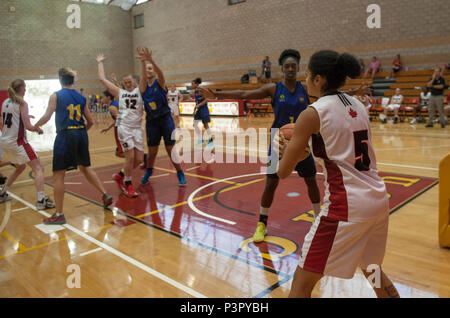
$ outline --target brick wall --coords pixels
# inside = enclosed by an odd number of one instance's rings
[[[95,59],[97,53],[103,52],[108,58],[105,64],[108,74],[115,71],[118,75],[132,71],[134,66],[132,42],[131,13],[116,7],[85,3],[78,3],[81,8],[81,29],[69,29],[66,25],[67,17],[71,14],[66,12],[67,6],[76,2],[65,0],[0,0],[0,7],[0,66],[0,88],[5,88],[12,79],[18,77],[26,79],[39,79],[42,74],[46,78],[57,78],[56,74],[59,67],[68,66],[78,71],[78,79],[77,88],[84,87],[87,93],[104,89],[97,79],[96,71],[97,65]],[[16,12],[10,12],[10,7],[14,7]]]
[[[450,25],[447,20],[450,15],[450,7],[446,1],[438,0],[329,0],[248,0],[244,3],[228,7],[227,0],[154,0],[133,9],[132,15],[144,13],[145,27],[134,31],[134,45],[149,45],[153,50],[156,61],[160,63],[168,79],[177,82],[188,81],[197,76],[202,76],[206,80],[238,79],[249,69],[256,69],[259,74],[261,70],[261,62],[265,55],[269,55],[274,63],[272,71],[274,76],[281,76],[280,70],[276,63],[278,57],[283,49],[292,47],[301,50],[303,57],[302,70],[310,55],[317,49],[329,48],[350,52],[365,59],[367,65],[371,56],[375,55],[380,58],[383,66],[388,70],[395,54],[400,53],[410,69],[426,68],[445,62],[450,62]],[[381,8],[381,29],[368,29],[366,22],[369,13],[365,12],[370,3],[377,3]]]

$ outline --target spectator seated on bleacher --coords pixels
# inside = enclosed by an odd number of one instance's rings
[[[414,124],[418,123],[425,122],[425,120],[422,116],[422,111],[426,109],[428,109],[430,101],[431,93],[430,89],[428,87],[424,87],[422,92],[420,94],[420,102],[413,106],[413,118],[410,123],[410,124]]]
[[[389,78],[393,79],[395,74],[402,70],[403,66],[403,64],[400,55],[398,54],[395,58],[393,62],[390,75],[388,78],[389,80]]]
[[[399,121],[399,115],[398,117],[399,110],[402,104],[404,99],[403,95],[401,95],[401,91],[398,87],[394,96],[392,96],[388,105],[384,107],[384,110],[382,114],[380,114],[380,118],[383,123],[387,123],[388,111],[393,111],[394,113],[394,124],[397,124]]]
[[[373,56],[372,60],[369,67],[364,74],[364,79],[367,78],[367,77],[369,73],[371,74],[371,78],[373,79],[376,73],[380,71],[381,65],[380,61],[378,60],[376,56]]]

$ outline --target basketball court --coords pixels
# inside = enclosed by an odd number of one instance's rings
[[[138,168],[133,171],[133,183],[139,197],[131,199],[122,193],[111,177],[123,167],[124,160],[115,156],[116,145],[113,132],[100,133],[113,122],[108,112],[92,110],[95,125],[88,132],[91,164],[107,192],[113,196],[113,204],[107,209],[103,208],[102,198],[77,169],[66,173],[64,207],[67,223],[63,225],[44,225],[42,221],[53,214],[54,210],[37,210],[35,178],[29,166],[8,190],[12,200],[0,204],[0,298],[284,298],[288,296],[305,237],[315,219],[305,182],[295,173],[279,183],[270,212],[265,240],[260,243],[253,242],[266,180],[267,161],[267,144],[274,115],[269,102],[262,100],[248,101],[244,112],[243,101],[223,99],[210,106],[212,131],[216,137],[214,151],[196,143],[193,125],[194,100],[187,100],[181,106],[181,127],[188,137],[179,141],[186,159],[182,164],[187,184],[183,188],[178,185],[177,174],[162,143],[148,185],[138,183],[146,170]],[[312,44],[305,40],[305,49],[297,42],[285,43],[281,31],[269,38],[270,52],[252,48],[254,40],[239,33],[258,24],[249,33],[261,31],[261,25],[251,19],[243,25],[232,17],[244,12],[257,10],[256,0],[248,0],[234,6],[233,1],[223,0],[222,10],[234,10],[226,22],[227,27],[240,26],[206,49],[192,33],[205,39],[219,33],[210,19],[211,28],[192,26],[185,30],[177,24],[182,17],[173,12],[194,13],[174,0],[131,1],[42,1],[52,17],[58,9],[55,26],[46,26],[41,10],[39,19],[23,12],[44,9],[24,0],[8,1],[0,18],[20,20],[20,26],[34,38],[40,38],[38,30],[54,30],[44,36],[54,39],[46,46],[36,39],[36,56],[30,56],[24,47],[7,49],[18,60],[10,63],[6,53],[0,59],[0,102],[6,99],[9,82],[22,77],[28,86],[25,99],[30,106],[33,124],[44,114],[50,95],[61,87],[56,75],[58,67],[69,66],[78,71],[79,81],[75,89],[85,88],[85,95],[97,95],[106,90],[98,80],[95,57],[101,51],[109,57],[106,63],[108,75],[139,74],[140,70],[134,59],[136,45],[154,45],[154,53],[166,75],[166,84],[174,83],[180,91],[189,91],[190,80],[202,75],[204,86],[215,90],[254,89],[265,84],[254,76],[249,83],[235,81],[242,72],[260,67],[260,57],[270,53],[272,60],[276,60],[280,52],[290,46],[302,49],[301,80],[304,84],[307,59],[320,46],[360,53],[367,59],[374,54],[382,55],[383,63],[389,64],[394,51],[407,53],[416,47],[414,40],[395,43],[390,40],[382,43],[385,54],[373,43],[351,43],[347,45],[332,42]],[[439,164],[450,152],[450,126],[428,129],[422,125],[410,125],[412,98],[418,98],[417,86],[425,86],[431,75],[430,65],[447,62],[449,38],[435,33],[416,37],[431,47],[427,53],[413,51],[406,58],[414,70],[401,72],[397,80],[382,93],[389,97],[400,86],[410,100],[402,108],[404,119],[398,124],[379,122],[378,117],[382,99],[377,97],[371,114],[372,143],[375,149],[378,172],[386,185],[389,198],[389,231],[383,270],[391,279],[402,298],[450,298],[450,249],[439,245],[440,213],[448,218],[441,198],[448,187],[443,185]],[[351,280],[325,277],[314,288],[312,296],[326,298],[375,298],[375,293],[359,269]],[[52,175],[53,146],[56,135],[54,116],[43,128],[43,135],[28,132],[28,140],[38,154],[45,169],[45,193],[53,198],[54,185]],[[386,71],[369,80],[359,78],[347,82],[345,89],[355,88],[366,82],[375,90],[383,88]],[[149,29],[150,22],[163,25],[172,16],[174,31]],[[317,182],[323,199],[325,176],[318,164]],[[182,50],[166,50],[164,40],[187,48]],[[273,61],[273,82],[282,79],[278,67]],[[249,129],[258,133],[258,143],[252,143],[248,135]],[[198,13],[215,12],[204,1]],[[0,168],[4,176],[10,176],[15,168],[8,166]],[[277,0],[273,8],[274,14],[287,6]],[[365,24],[367,13],[365,2],[359,16]],[[231,45],[236,41],[249,47],[249,51]],[[234,134],[233,144],[226,142],[225,134]],[[93,20],[102,26],[99,38]],[[279,24],[289,25],[278,20],[270,22],[273,27]],[[81,28],[77,24],[77,13],[82,15]],[[150,8],[161,11],[161,16],[155,16]],[[296,6],[309,1],[292,1]],[[325,9],[317,3],[317,13]],[[85,55],[76,53],[79,46]],[[450,82],[447,70],[444,78]]]

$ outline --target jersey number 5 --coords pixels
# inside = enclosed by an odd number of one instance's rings
[[[355,150],[355,168],[360,171],[369,171],[371,161],[368,152],[368,130],[363,130],[354,132]]]
[[[75,106],[75,108],[73,104],[72,104],[67,107],[67,108],[69,111],[69,118],[70,120],[74,120],[74,117],[76,117],[76,121],[80,121],[81,117],[81,106],[79,105]]]
[[[11,128],[12,124],[12,113],[3,113],[2,117],[3,119],[3,126],[6,126],[7,128]]]

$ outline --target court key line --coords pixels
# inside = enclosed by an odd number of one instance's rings
[[[99,241],[76,228],[66,223],[63,227],[64,227],[73,232],[84,238],[97,246],[106,250],[127,262],[137,267],[155,277],[175,287],[192,296],[199,298],[207,298],[206,296],[166,276],[127,255],[104,243]],[[41,214],[47,217],[51,215],[43,211],[37,210],[35,206],[12,193],[8,192],[12,197],[22,203]]]

